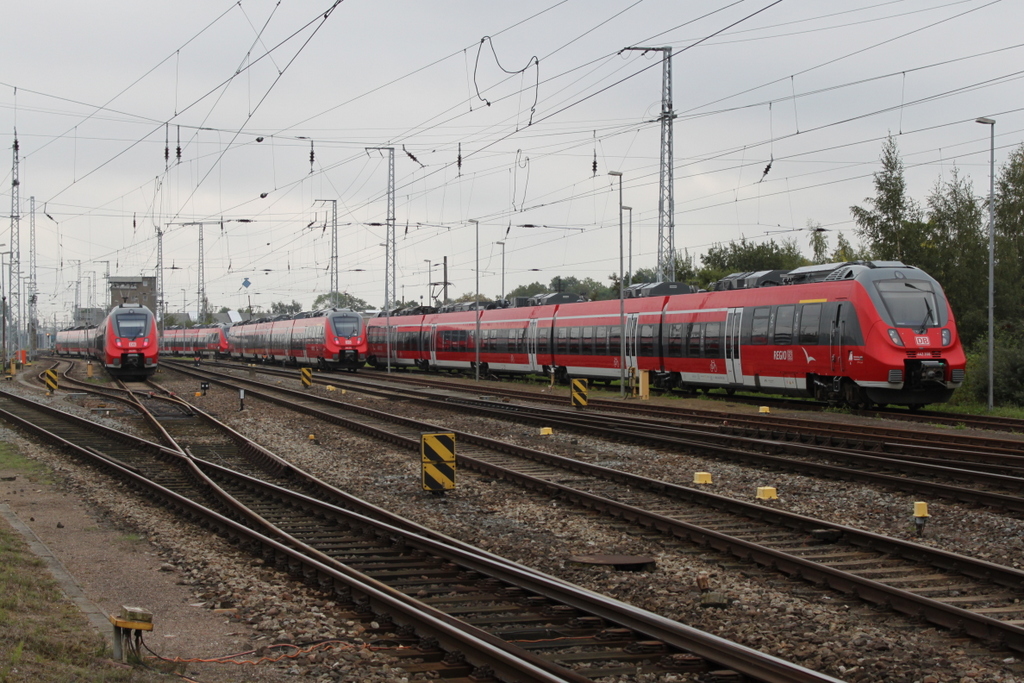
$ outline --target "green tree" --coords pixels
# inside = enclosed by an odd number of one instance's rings
[[[539,282],[534,282],[527,285],[521,285],[508,292],[506,296],[509,300],[518,297],[531,297],[549,291],[545,285]]]
[[[861,249],[859,250],[852,246],[843,233],[839,232],[837,235],[837,243],[836,247],[832,252],[828,262],[839,263],[862,260],[872,260],[873,257],[869,249]]]
[[[343,292],[334,292],[336,293],[319,294],[313,303],[311,309],[315,311],[333,307],[346,308],[361,312],[367,310],[370,306],[366,301]]]
[[[814,264],[823,264],[831,262],[828,252],[828,238],[826,234],[826,229],[822,228],[821,224],[809,219],[807,222],[807,229],[810,233],[809,241],[812,251],[812,260]]]
[[[1023,328],[1022,310],[1024,295],[1021,291],[1021,283],[1024,278],[1024,143],[1011,153],[997,176],[995,186],[994,228],[995,236],[995,312],[997,323],[1004,327]]]
[[[771,270],[791,270],[809,263],[802,254],[794,239],[784,240],[779,244],[772,239],[766,242],[754,243],[742,239],[738,242],[733,242],[726,245],[715,244],[701,257],[702,267],[696,274],[698,281],[705,287],[732,273]]]
[[[897,260],[920,266],[927,238],[920,208],[907,194],[904,168],[895,139],[890,134],[883,146],[881,158],[882,170],[874,174],[875,196],[864,199],[870,208],[856,206],[850,207],[859,234],[876,257],[883,260]]]
[[[987,317],[987,278],[978,278],[978,272],[987,262],[987,239],[983,228],[981,200],[975,196],[971,182],[954,168],[951,179],[945,183],[937,181],[927,200],[929,233],[933,253],[927,267],[928,272],[942,284],[956,316],[959,333],[964,343],[971,343],[985,332]]]
[[[290,304],[286,304],[283,302],[272,302],[270,306],[271,308],[271,314],[275,315],[284,314],[294,314],[302,311],[302,306],[298,301],[294,300]]]

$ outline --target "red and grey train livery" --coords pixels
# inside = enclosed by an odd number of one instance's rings
[[[167,354],[221,358],[229,356],[229,346],[225,330],[227,326],[223,324],[213,324],[191,327],[172,327],[164,329],[161,341],[161,352]]]
[[[152,375],[158,367],[159,339],[154,314],[147,308],[139,304],[123,303],[113,308],[96,327],[80,327],[56,332],[55,350],[58,355],[92,358],[100,362],[112,376],[123,379],[141,379]]]
[[[299,313],[294,315],[248,321],[234,324],[227,331],[230,357],[243,360],[317,366],[326,369],[346,369],[354,372],[365,364],[367,346],[361,313],[348,309],[333,308],[325,310]]]
[[[920,269],[897,262],[874,261],[811,266],[794,270],[732,274],[708,292],[673,282],[639,288],[640,296],[624,299],[624,313],[620,313],[620,300],[548,304],[479,310],[481,372],[493,374],[552,373],[561,378],[576,377],[613,381],[619,378],[623,355],[625,367],[650,371],[657,386],[669,388],[738,390],[804,396],[852,405],[893,404],[916,406],[947,401],[964,379],[966,361],[949,305],[939,284]],[[437,370],[473,370],[477,358],[476,310],[391,316],[389,341],[385,317],[368,320],[368,361],[377,368],[389,364]]]

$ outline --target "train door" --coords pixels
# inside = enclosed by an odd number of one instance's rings
[[[625,356],[626,370],[638,367],[638,348],[639,340],[638,329],[639,331],[638,318],[638,314],[632,313],[626,315],[626,332],[623,339],[623,343],[625,343]]]
[[[429,330],[429,337],[427,349],[429,353],[430,367],[436,367],[437,361],[437,324],[431,324]]]
[[[842,375],[845,370],[845,362],[843,344],[844,333],[843,324],[843,302],[837,302],[834,313],[830,321],[830,331],[829,335],[830,351],[830,366],[831,374],[838,376]]]
[[[741,365],[740,337],[742,314],[742,308],[728,309],[724,334],[726,369],[728,384],[742,384],[743,376]]]
[[[540,372],[542,369],[538,363],[538,321],[535,319],[531,319],[527,328],[526,343],[529,367],[529,372]]]

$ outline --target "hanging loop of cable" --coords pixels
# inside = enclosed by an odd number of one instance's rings
[[[538,100],[539,92],[539,58],[535,55],[530,58],[526,66],[521,69],[513,70],[509,70],[502,66],[499,60],[494,47],[493,41],[490,36],[484,36],[480,41],[474,67],[473,81],[476,92],[477,98],[484,102],[487,106],[491,106],[491,102],[482,96],[477,81],[477,74],[479,65],[479,61],[483,46],[486,41],[489,44],[497,66],[505,73],[510,75],[519,74],[524,74],[532,65],[536,65],[534,92],[534,100],[530,110],[530,118],[527,124],[527,128],[532,124]]]

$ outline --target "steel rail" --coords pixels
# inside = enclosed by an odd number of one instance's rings
[[[804,559],[571,488],[524,475],[465,455],[459,455],[461,465],[489,475],[513,479],[598,509],[614,511],[617,516],[715,548],[798,577],[855,595],[869,602],[888,606],[896,610],[990,642],[998,642],[1019,651],[1024,651],[1024,628],[1003,622]],[[789,513],[635,475],[513,445],[454,429],[458,442],[472,444],[549,463],[557,463],[564,468],[651,490],[662,491],[709,506],[743,511],[748,517],[772,521],[783,526],[811,529],[833,528],[852,544],[883,551],[917,562],[928,562],[934,566],[1018,589],[1024,586],[1023,571],[832,523]],[[296,403],[294,397],[329,403],[335,408],[370,416],[423,431],[453,430],[359,406],[344,404],[273,386],[273,391],[292,396],[293,400],[280,399],[261,392],[251,392],[253,396],[348,427],[414,450],[420,449],[418,440]],[[211,377],[211,381],[225,384],[229,382]]]

